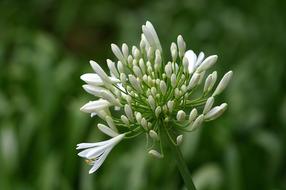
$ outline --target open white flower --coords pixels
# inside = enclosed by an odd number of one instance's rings
[[[92,167],[89,171],[90,174],[96,171],[102,164],[105,160],[108,155],[115,145],[119,143],[123,138],[125,135],[126,134],[121,134],[117,136],[116,136],[111,139],[105,141],[94,143],[82,143],[78,144],[76,149],[85,149],[78,153],[79,156],[84,158],[87,159],[88,163],[92,165]]]
[[[107,65],[110,71],[106,72],[94,61],[90,61],[90,64],[95,73],[82,74],[81,79],[88,84],[83,85],[84,90],[93,95],[94,100],[89,102],[82,106],[81,111],[89,113],[93,116],[98,115],[106,124],[99,124],[98,127],[100,131],[112,137],[110,140],[97,143],[79,144],[78,149],[87,149],[79,153],[79,156],[88,159],[93,166],[89,173],[96,171],[114,146],[125,137],[130,138],[137,136],[144,133],[151,138],[153,143],[148,151],[149,154],[157,158],[163,158],[162,141],[160,135],[165,132],[172,142],[177,142],[177,145],[181,144],[183,137],[180,133],[197,129],[205,122],[213,120],[219,117],[227,108],[226,103],[213,107],[214,99],[226,88],[232,76],[232,71],[229,71],[221,80],[213,92],[217,78],[217,72],[215,71],[208,73],[217,60],[217,55],[206,56],[202,51],[197,55],[191,50],[186,50],[187,46],[182,36],[178,36],[176,42],[171,43],[170,51],[171,55],[171,60],[165,60],[161,44],[156,31],[151,23],[147,21],[142,27],[140,47],[133,46],[129,47],[124,42],[121,48],[115,44],[111,44],[111,48],[117,60],[113,61],[107,58]],[[116,114],[112,115],[109,109],[114,107]]]

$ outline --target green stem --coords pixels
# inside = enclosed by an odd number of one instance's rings
[[[196,190],[196,188],[192,180],[191,175],[188,169],[186,162],[184,161],[182,153],[178,146],[174,144],[170,138],[170,137],[166,128],[167,138],[168,146],[170,147],[176,160],[176,163],[181,175],[183,178],[185,184],[188,190]]]

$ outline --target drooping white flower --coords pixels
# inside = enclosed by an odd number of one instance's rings
[[[85,149],[78,153],[79,156],[84,158],[87,159],[92,166],[92,167],[89,171],[90,174],[96,171],[102,164],[105,160],[108,155],[115,145],[116,145],[124,138],[125,134],[121,134],[116,136],[111,139],[105,141],[94,143],[82,143],[78,144],[76,149],[80,150],[81,149]]]

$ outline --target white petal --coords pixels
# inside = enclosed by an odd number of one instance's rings
[[[86,104],[79,109],[84,112],[90,113],[94,112],[99,111],[110,106],[111,105],[108,101],[101,99],[100,99],[96,101],[91,101]]]
[[[84,85],[81,87],[83,87],[85,91],[97,97],[101,97],[101,93],[102,91],[106,91],[106,89],[99,86],[89,85]]]
[[[109,153],[110,153],[111,149],[110,149],[106,151],[98,158],[98,159],[94,161],[94,165],[92,167],[89,171],[89,174],[93,173],[102,165]]]
[[[83,143],[77,144],[77,148],[75,149],[83,149],[97,147],[98,146],[102,146],[106,144],[108,142],[106,141],[101,141],[103,142],[91,143]]]
[[[185,53],[185,57],[187,58],[189,64],[188,65],[189,74],[190,72],[191,74],[195,71],[197,58],[196,54],[191,50],[189,50]]]
[[[200,52],[196,61],[195,66],[198,67],[202,62],[205,56],[206,55],[202,52]]]
[[[90,64],[94,71],[94,72],[98,74],[102,80],[108,83],[112,83],[112,82],[108,76],[100,66],[99,64],[92,60],[90,60]]]
[[[104,83],[100,76],[98,74],[92,73],[88,73],[81,75],[80,79],[84,81],[88,84],[94,85],[96,86],[100,86],[104,85]],[[112,83],[119,83],[120,81],[120,80],[114,77],[109,77],[109,79],[110,79]]]

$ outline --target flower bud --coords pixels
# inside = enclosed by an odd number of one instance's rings
[[[141,120],[141,124],[144,129],[147,130],[148,130],[148,125],[147,120],[143,117]]]
[[[142,72],[143,73],[145,74],[146,70],[145,64],[143,59],[141,58],[139,61],[139,65]]]
[[[173,88],[177,85],[176,74],[173,73],[171,76],[171,84]]]
[[[119,48],[116,44],[111,44],[111,47],[112,51],[114,54],[118,59],[120,61],[123,63],[125,63],[126,62],[122,53]]]
[[[165,68],[165,72],[167,77],[170,78],[172,74],[172,67],[171,62],[168,62],[168,64],[166,64]]]
[[[152,149],[152,151],[151,149],[148,153],[154,157],[154,158],[158,158],[159,159],[163,158],[163,155],[161,154],[157,151]]]
[[[200,74],[196,73],[194,73],[191,78],[190,83],[189,81],[188,88],[189,90],[195,87],[198,83],[200,78]]]
[[[103,124],[98,124],[97,126],[100,131],[107,135],[111,137],[114,137],[118,135],[118,133],[117,133],[105,125]]]
[[[193,122],[197,116],[198,112],[196,108],[193,108],[191,112],[190,111],[189,120],[191,122]]]
[[[105,119],[109,127],[114,131],[118,133],[118,131],[114,123],[112,118],[110,116],[106,116]]]
[[[232,77],[233,73],[234,72],[230,71],[226,73],[221,80],[217,87],[212,96],[215,96],[220,94],[227,86]]]
[[[211,109],[204,117],[204,119],[208,121],[213,120],[217,118],[222,115],[227,108],[227,104],[225,103],[224,103],[219,106],[217,106]]]
[[[183,121],[185,118],[186,114],[183,110],[179,110],[177,113],[177,117],[176,117],[178,121]]]
[[[198,129],[196,128],[200,127],[204,120],[204,115],[202,114],[198,116],[191,126],[191,129],[192,131]]]
[[[126,104],[125,103],[124,109],[125,113],[129,120],[133,121],[134,120],[133,115],[133,113],[130,105]]]
[[[124,58],[127,59],[129,54],[129,52],[128,47],[126,43],[123,43],[122,46],[122,50]]]
[[[173,42],[171,45],[170,49],[173,62],[175,62],[177,58],[178,53],[177,52],[177,47],[175,43]]]
[[[121,73],[125,73],[124,66],[121,61],[118,61],[117,64],[117,68],[120,74]]]
[[[158,106],[155,110],[155,114],[157,118],[158,118],[162,110],[160,106]]]
[[[182,36],[180,34],[177,38],[177,42],[179,51],[179,57],[183,57],[185,53],[186,48],[186,44]]]
[[[163,95],[165,95],[167,91],[167,86],[165,82],[166,81],[161,80],[160,83],[160,89]]]
[[[154,98],[150,95],[149,95],[147,100],[149,104],[153,111],[154,109],[155,111],[155,106],[156,106]]]
[[[121,120],[122,120],[124,124],[129,125],[129,120],[128,119],[125,115],[121,115]]]
[[[142,77],[142,73],[139,67],[137,66],[133,66],[133,72],[134,72],[136,76],[141,78]]]
[[[177,143],[176,142],[177,146],[182,144],[183,140],[183,135],[178,135],[180,136],[177,136],[176,141]]]
[[[142,118],[142,114],[139,112],[138,111],[135,115],[136,119],[136,120],[140,125]]]
[[[143,91],[142,90],[142,89],[139,82],[135,77],[134,75],[128,75],[130,83],[131,83],[132,87],[138,91],[139,92]]]
[[[207,57],[200,65],[197,69],[197,73],[198,71],[199,73],[205,71],[215,64],[217,60],[218,56],[217,55],[214,55]]]
[[[214,97],[209,97],[207,100],[203,110],[203,114],[207,114],[205,113],[209,112],[213,105],[214,101]]]
[[[150,130],[149,133],[150,137],[154,140],[159,141],[159,137],[157,133],[153,130]]]
[[[108,67],[112,74],[118,78],[119,78],[119,74],[117,70],[114,62],[109,59],[107,59],[107,63]]]

